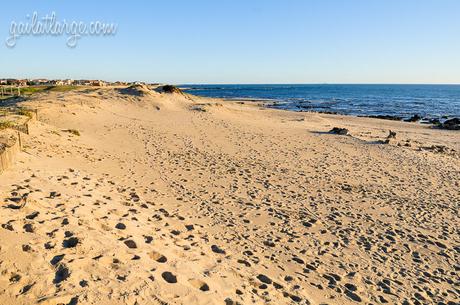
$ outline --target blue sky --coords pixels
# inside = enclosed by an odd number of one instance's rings
[[[158,1],[72,1],[52,0],[44,1],[30,0],[4,2],[0,11],[0,59],[0,77],[95,78],[111,80],[139,80],[152,82],[185,83],[460,83],[460,0],[282,0]],[[41,17],[55,11],[59,20],[91,22],[98,21],[118,23],[118,31],[114,37],[83,37],[73,49],[66,46],[66,37],[21,37],[14,48],[7,48],[4,42],[9,35],[11,21],[24,22],[35,10]]]

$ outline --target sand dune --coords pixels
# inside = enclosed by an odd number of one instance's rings
[[[40,120],[33,123],[30,136],[24,136],[24,150],[15,166],[0,176],[0,304],[365,304],[458,304],[460,300],[460,239],[459,234],[460,172],[458,132],[437,130],[417,124],[307,113],[294,113],[265,109],[250,103],[225,102],[179,94],[160,93],[146,88],[131,88],[127,90],[105,89],[40,94],[23,105],[38,110]],[[348,128],[351,136],[329,135],[329,130],[336,126]],[[379,144],[391,129],[398,134],[389,144]]]

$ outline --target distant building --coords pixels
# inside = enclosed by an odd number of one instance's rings
[[[50,83],[51,85],[56,86],[60,86],[64,85],[64,82],[61,80],[52,80]]]
[[[41,86],[50,85],[50,81],[47,79],[33,79],[28,81],[28,85],[39,86]]]
[[[23,86],[27,86],[27,80],[13,79],[7,79],[6,81],[6,85],[22,87]]]
[[[106,82],[105,82],[101,80],[93,80],[92,82],[91,80],[91,85],[94,86],[98,86],[102,87],[107,85]]]

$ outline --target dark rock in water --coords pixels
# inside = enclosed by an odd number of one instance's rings
[[[439,128],[449,130],[460,130],[460,118],[455,118],[447,120],[439,126]]]
[[[416,114],[411,117],[403,121],[408,122],[417,122],[421,120],[423,118],[420,115]]]
[[[370,116],[364,116],[366,117],[380,119],[388,120],[401,121],[402,119],[401,117],[388,115],[372,115]]]
[[[339,115],[341,115],[341,113],[333,111],[323,111],[319,110],[317,111],[312,111],[314,112],[324,114]],[[301,111],[299,112],[303,112],[305,111]]]
[[[431,124],[437,126],[441,124],[440,120],[437,118],[428,118],[427,117],[423,118],[420,122],[422,124]]]
[[[341,128],[335,127],[331,130],[330,129],[330,133],[340,135],[348,135],[349,131],[349,130],[345,128]]]

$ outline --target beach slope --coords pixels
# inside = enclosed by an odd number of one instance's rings
[[[15,165],[0,176],[0,303],[5,304],[364,304],[458,304],[460,300],[460,250],[459,223],[460,185],[459,132],[438,130],[425,125],[311,113],[298,113],[266,109],[254,103],[199,98],[177,92],[167,93],[143,87],[125,89],[109,88],[38,94],[22,105],[38,111],[38,121],[33,122],[28,136],[23,135],[23,150]],[[348,128],[349,136],[328,133],[333,127]],[[391,129],[397,137],[386,140]]]

